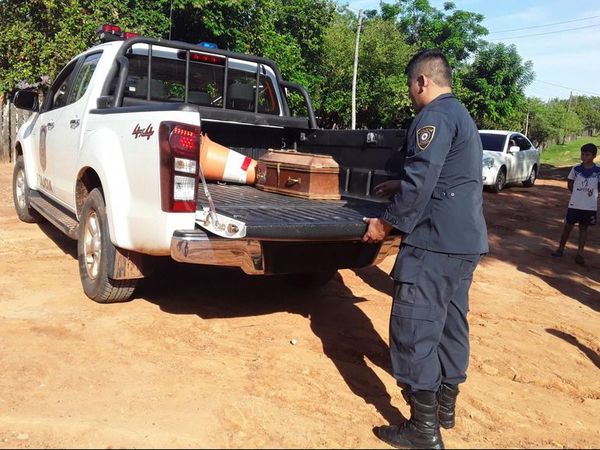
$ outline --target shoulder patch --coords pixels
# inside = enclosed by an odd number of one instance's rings
[[[417,130],[416,136],[417,140],[417,145],[420,150],[425,150],[431,142],[434,136],[436,128],[433,126],[424,126]]]

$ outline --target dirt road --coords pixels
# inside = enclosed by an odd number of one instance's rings
[[[125,304],[97,305],[82,294],[78,273],[75,242],[60,235],[50,224],[32,225],[19,222],[12,207],[11,186],[12,166],[1,164],[0,177],[0,448],[88,447],[387,448],[372,433],[373,426],[400,420],[410,414],[390,373],[387,342],[391,284],[387,274],[393,262],[392,256],[379,266],[355,271],[343,270],[317,295],[299,292],[274,280],[248,277],[236,272],[170,263],[141,285],[135,300]],[[586,266],[575,265],[573,244],[562,259],[549,257],[560,230],[568,193],[556,173],[547,172],[534,188],[511,187],[497,195],[485,193],[485,212],[489,224],[491,252],[477,270],[471,296],[472,363],[459,400],[456,429],[442,432],[448,447],[474,448],[505,447],[600,447],[600,227],[591,230]]]

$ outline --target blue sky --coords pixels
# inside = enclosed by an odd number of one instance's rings
[[[546,100],[553,98],[569,99],[570,94],[577,95],[600,96],[600,0],[453,0],[458,9],[480,13],[485,16],[483,23],[490,33],[485,39],[491,42],[503,42],[507,44],[514,44],[524,61],[532,61],[535,74],[535,79],[526,90],[526,94]],[[345,4],[356,13],[361,9],[379,9],[379,0],[339,0],[338,4]],[[442,10],[444,0],[430,0],[430,5]],[[386,3],[395,3],[395,0],[387,0]]]

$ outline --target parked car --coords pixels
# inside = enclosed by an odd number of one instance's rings
[[[525,135],[518,132],[501,130],[479,130],[483,148],[483,166],[482,170],[483,184],[492,192],[500,192],[508,183],[522,182],[525,187],[532,187],[536,180],[540,164],[540,152]]]

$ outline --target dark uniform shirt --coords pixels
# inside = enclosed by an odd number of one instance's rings
[[[436,252],[459,254],[483,254],[488,252],[487,230],[482,207],[482,144],[477,128],[466,108],[451,94],[443,94],[424,107],[413,120],[407,134],[406,156],[400,188],[382,218],[404,234],[403,244]]]

